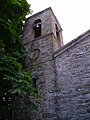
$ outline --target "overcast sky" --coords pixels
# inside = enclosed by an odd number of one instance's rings
[[[27,0],[30,5],[31,3],[31,9],[33,10],[33,14],[34,14],[49,7],[51,7],[59,22],[63,30],[63,39],[65,44],[77,37],[81,34],[88,30],[89,28],[90,30],[90,0]]]

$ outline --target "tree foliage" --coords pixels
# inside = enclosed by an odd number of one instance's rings
[[[36,94],[34,89],[32,86],[32,81],[30,75],[30,73],[25,72],[22,65],[24,61],[24,50],[22,42],[23,25],[23,21],[25,21],[25,16],[29,13],[31,12],[30,7],[26,0],[0,0],[0,119],[5,120],[5,119],[10,120],[11,108],[12,108],[13,98],[15,98],[16,95],[21,95],[19,96],[25,95],[29,93],[32,96],[36,96]]]

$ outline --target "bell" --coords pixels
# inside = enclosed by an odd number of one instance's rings
[[[37,29],[39,26],[39,24],[36,24]]]

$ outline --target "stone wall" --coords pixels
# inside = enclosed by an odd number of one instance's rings
[[[38,110],[40,111],[36,112],[32,112],[32,115],[31,120],[58,120],[56,119],[57,117],[55,111],[56,107],[54,106],[56,106],[55,99],[55,91],[56,87],[55,84],[56,86],[55,80],[56,82],[55,77],[55,71],[54,66],[55,66],[53,58],[53,39],[54,35],[52,34],[53,33],[49,34],[43,37],[35,39],[35,40],[30,42],[29,44],[25,44],[25,46],[27,49],[27,53],[25,68],[29,71],[30,71],[31,74],[36,74],[34,75],[38,76],[37,83],[36,81],[38,91],[41,96],[42,96],[42,100],[40,101],[36,101],[36,102],[38,105],[39,109]]]
[[[90,120],[90,31],[88,31],[88,32],[81,36],[76,39],[67,45],[63,47],[60,51],[55,54],[55,60],[57,72],[57,106],[58,120]]]
[[[26,20],[25,26],[24,29],[23,39],[24,47],[25,45],[27,56],[26,54],[25,69],[28,71],[34,76],[38,76],[36,81],[36,85],[40,95],[42,96],[42,100],[40,101],[35,100],[38,105],[38,112],[35,112],[30,110],[31,114],[31,118],[29,117],[30,120],[57,120],[56,106],[56,99],[55,101],[56,93],[56,81],[55,65],[53,58],[54,57],[53,54],[55,51],[61,47],[62,43],[56,39],[56,31],[55,24],[57,24],[60,29],[61,27],[51,9],[52,8],[48,8],[44,10],[38,13],[37,13]],[[41,36],[36,38],[34,38],[33,22],[40,18],[41,22]],[[25,119],[27,120],[27,118]]]
[[[57,24],[60,31],[61,27],[56,18],[51,9],[52,8],[49,8],[36,14],[27,19],[24,30],[23,41],[23,42],[25,46],[27,55],[26,58],[25,65],[25,69],[30,72],[33,76],[37,76],[36,79],[36,85],[40,95],[42,96],[42,100],[40,101],[35,100],[38,105],[38,109],[39,108],[37,112],[32,111],[29,109],[26,113],[24,116],[23,120],[89,120],[90,118],[90,30],[88,31],[84,34],[80,36],[79,37],[68,44],[64,46],[63,45],[62,34],[60,33],[61,38],[59,42],[56,35],[56,31],[55,24]],[[42,23],[41,32],[41,36],[37,38],[34,38],[33,23],[36,19],[41,19]],[[26,114],[29,117],[25,117]]]

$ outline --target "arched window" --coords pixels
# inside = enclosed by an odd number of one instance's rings
[[[55,24],[56,30],[56,36],[59,41],[60,41],[59,29],[58,28],[57,24]]]
[[[34,23],[33,25],[34,33],[34,38],[40,37],[41,35],[41,19],[37,19]]]

